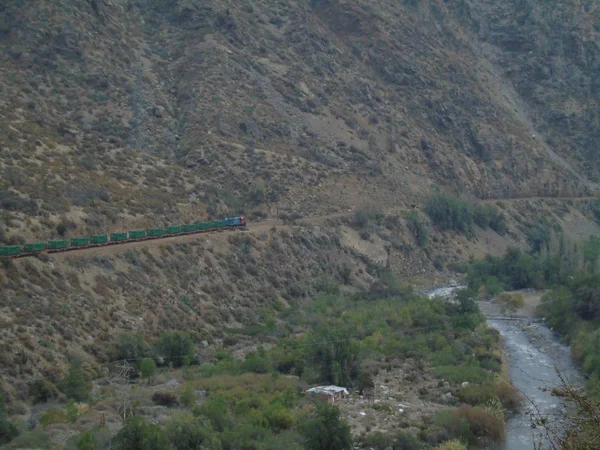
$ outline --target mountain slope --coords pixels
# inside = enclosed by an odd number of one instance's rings
[[[416,202],[437,183],[481,197],[587,195],[593,186],[575,170],[594,175],[593,158],[597,116],[585,113],[597,109],[596,82],[589,76],[596,68],[595,30],[579,37],[585,50],[577,62],[562,66],[571,80],[581,72],[587,82],[551,96],[562,83],[561,72],[548,74],[549,93],[539,105],[532,104],[530,67],[520,65],[529,47],[518,48],[501,38],[516,29],[526,37],[555,22],[534,23],[507,16],[511,2],[449,5],[441,1],[399,2],[326,1],[274,2],[136,1],[59,1],[49,2],[5,3],[0,11],[2,153],[4,222],[7,236],[33,238],[53,237],[62,223],[75,235],[224,213],[269,214],[263,202],[276,202],[286,211],[319,212],[370,202],[390,206]],[[519,101],[535,111],[556,111],[567,101],[578,102],[583,120],[566,135],[541,116],[525,117],[506,94],[514,83]],[[485,51],[488,40],[501,47],[496,53]],[[566,30],[552,39],[571,40]],[[584,15],[592,25],[597,10]],[[512,52],[506,63],[497,54]],[[541,136],[532,136],[532,121]]]

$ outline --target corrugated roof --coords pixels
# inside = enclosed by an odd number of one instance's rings
[[[315,394],[320,394],[331,395],[342,392],[347,395],[349,394],[348,390],[346,388],[338,386],[331,385],[329,386],[318,386],[307,390],[308,393]]]

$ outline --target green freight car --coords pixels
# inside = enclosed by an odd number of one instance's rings
[[[4,247],[0,247],[0,256],[18,256],[21,252],[21,247],[19,246],[2,246]]]
[[[190,232],[194,232],[199,230],[199,228],[197,224],[185,224],[181,226],[182,232],[188,233]]]
[[[44,242],[36,242],[38,243],[33,243],[25,244],[23,247],[23,252],[26,253],[36,253],[44,251],[46,248],[46,243]]]
[[[170,226],[166,228],[166,234],[176,234],[181,233],[182,226]]]
[[[58,240],[53,240],[48,242],[48,247],[47,245],[48,250],[59,250],[68,248],[69,244],[68,240],[64,239],[56,239]]]
[[[79,237],[77,238],[72,238],[70,242],[71,247],[78,247],[85,246],[89,245],[90,241],[90,237]]]
[[[96,236],[91,236],[90,239],[91,244],[99,245],[103,244],[108,243],[108,239],[109,240],[107,235],[94,235]]]
[[[133,231],[128,231],[129,239],[138,239],[145,238],[146,236],[146,232],[143,230],[137,230]]]
[[[160,237],[164,235],[164,230],[160,228],[153,228],[146,230],[147,237]]]
[[[116,242],[125,241],[128,239],[127,233],[123,232],[116,232],[118,233],[113,233],[110,235],[110,239],[112,242]]]

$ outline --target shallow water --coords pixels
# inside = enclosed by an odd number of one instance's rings
[[[526,397],[522,410],[519,414],[512,415],[507,421],[507,439],[505,445],[496,448],[510,450],[534,450],[534,443],[540,441],[544,444],[542,448],[550,448],[541,430],[531,429],[531,414],[547,416],[551,424],[560,426],[564,410],[561,401],[542,389],[560,386],[561,382],[557,370],[570,381],[578,383],[579,379],[577,371],[571,362],[569,348],[559,342],[558,338],[542,324],[530,324],[520,321],[489,320],[490,325],[499,331],[505,347],[511,381]]]

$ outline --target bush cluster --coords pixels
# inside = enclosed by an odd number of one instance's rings
[[[262,448],[266,449],[311,450],[352,450],[352,441],[348,424],[342,417],[338,408],[324,404],[318,405],[313,413],[294,417],[289,409],[295,405],[295,393],[288,388],[281,390],[281,384],[268,383],[268,379],[260,378],[246,379],[251,384],[244,388],[235,383],[229,384],[222,379],[214,381],[212,394],[203,404],[171,417],[164,429],[149,423],[144,417],[134,416],[128,419],[113,441],[116,449],[139,449],[184,450],[195,448],[210,450]]]
[[[490,228],[500,234],[507,233],[507,222],[504,214],[496,205],[473,205],[467,201],[446,193],[435,193],[428,198],[426,205],[426,211],[433,223],[443,230],[451,230],[460,232],[471,235],[473,223],[484,229]]]
[[[454,410],[444,410],[439,412],[434,419],[434,424],[445,430],[450,438],[459,439],[466,442],[471,446],[475,446],[488,445],[502,442],[505,437],[505,430],[503,420],[483,407],[461,407]]]

